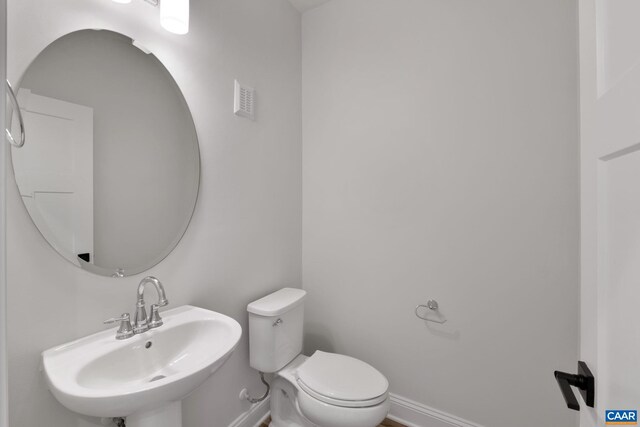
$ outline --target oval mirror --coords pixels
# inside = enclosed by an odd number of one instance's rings
[[[140,273],[157,264],[173,250],[186,230],[194,209],[199,188],[200,160],[196,131],[187,103],[172,76],[155,56],[147,53],[128,37],[110,31],[82,30],[67,35],[53,42],[30,65],[22,79],[17,95],[26,126],[27,142],[24,147],[12,150],[13,167],[21,198],[36,227],[55,250],[74,265],[98,274],[119,277]]]

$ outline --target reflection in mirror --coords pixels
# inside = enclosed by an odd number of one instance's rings
[[[166,257],[177,244],[188,226],[197,198],[200,168],[198,142],[192,117],[181,91],[169,73],[157,58],[135,47],[130,38],[108,31],[82,30],[62,37],[47,47],[28,68],[17,92],[28,135],[28,142],[23,148],[12,150],[14,172],[23,202],[34,223],[53,248],[73,264],[99,274],[120,277],[139,273],[148,269]]]

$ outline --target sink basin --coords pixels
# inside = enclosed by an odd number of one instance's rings
[[[165,324],[160,327],[124,340],[116,340],[115,329],[104,331],[42,352],[43,368],[49,388],[58,401],[72,411],[86,415],[100,417],[127,417],[127,426],[166,425],[175,426],[180,416],[180,401],[201,384],[226,361],[238,344],[242,331],[240,325],[232,318],[215,312],[191,306],[184,306],[161,313]],[[176,420],[169,423],[171,416]]]

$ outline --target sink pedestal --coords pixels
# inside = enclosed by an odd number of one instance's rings
[[[146,411],[141,411],[126,417],[126,427],[182,427],[182,413],[181,409],[182,405],[181,401],[173,402],[161,407]]]

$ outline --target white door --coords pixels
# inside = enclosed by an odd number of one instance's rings
[[[581,210],[581,339],[580,358],[588,364],[595,377],[596,389],[595,408],[588,408],[581,399],[580,427],[606,426],[605,410],[638,410],[640,406],[640,111],[640,3],[636,0],[579,0],[580,12],[581,176],[582,191]]]
[[[29,89],[20,89],[18,97],[27,131],[28,142],[21,148],[13,149],[12,156],[16,179],[21,196],[32,219],[45,238],[60,252],[67,254],[67,258],[77,260],[77,255],[88,254],[93,262],[93,109],[88,107],[34,94]]]

